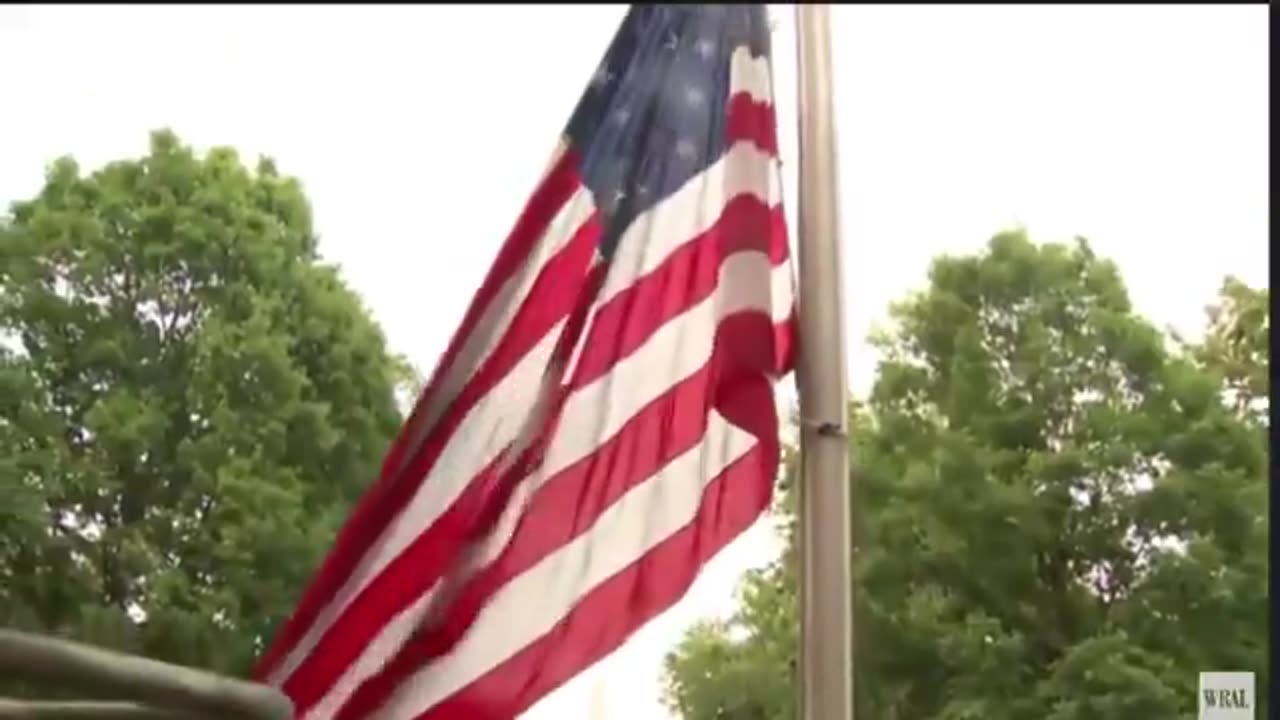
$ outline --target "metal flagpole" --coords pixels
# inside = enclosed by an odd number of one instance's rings
[[[799,136],[799,315],[801,350],[797,374],[800,396],[802,478],[800,489],[801,596],[800,699],[802,720],[853,720],[853,638],[850,499],[847,431],[847,390],[835,135],[831,75],[831,47],[828,4],[803,4],[796,6]]]

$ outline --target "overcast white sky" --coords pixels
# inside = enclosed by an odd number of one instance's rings
[[[233,145],[248,159],[263,152],[302,180],[313,204],[324,256],[337,263],[386,331],[392,346],[429,371],[542,170],[564,122],[624,12],[623,6],[332,6],[0,6],[0,203],[34,194],[50,159],[71,152],[87,167],[145,152],[148,130],[169,126],[195,146]],[[832,8],[852,387],[863,392],[871,383],[875,357],[862,341],[892,301],[921,286],[933,255],[978,250],[994,232],[1020,223],[1040,240],[1066,240],[1079,233],[1120,264],[1138,308],[1157,322],[1194,332],[1223,276],[1231,272],[1256,285],[1266,285],[1268,261],[1268,22],[1266,6],[847,6]],[[731,609],[733,583],[743,569],[772,559],[769,530],[760,525],[720,556],[681,605],[646,628],[626,648],[525,715],[529,720],[594,719],[656,720],[666,716],[657,701],[660,659],[690,620]],[[776,5],[775,68],[789,211],[795,209],[794,48],[791,9]]]

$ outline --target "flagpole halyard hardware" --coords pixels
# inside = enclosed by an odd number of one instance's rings
[[[105,701],[30,701],[0,698],[0,720],[36,719],[115,718],[119,720],[143,720],[220,718],[250,720],[291,720],[294,711],[290,700],[276,689],[257,683],[222,676],[213,673],[95,647],[67,640],[0,628],[0,677],[106,696]]]
[[[812,428],[817,434],[824,437],[843,438],[848,438],[848,433],[839,422],[821,421],[815,421],[801,418],[800,425]]]
[[[817,429],[818,434],[826,437],[843,438],[847,437],[847,433],[836,423],[822,423]]]

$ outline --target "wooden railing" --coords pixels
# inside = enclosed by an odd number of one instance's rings
[[[0,698],[0,720],[213,720],[290,720],[293,714],[290,701],[281,693],[264,685],[230,678],[203,671],[98,648],[66,640],[0,629],[0,678],[23,681],[72,691],[78,695],[103,698],[91,701],[43,701]]]

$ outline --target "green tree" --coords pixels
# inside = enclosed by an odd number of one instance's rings
[[[297,180],[281,176],[267,159],[250,171],[229,148],[198,156],[169,132],[156,132],[146,157],[113,163],[86,176],[69,157],[53,164],[37,197],[15,204],[0,224],[0,626],[36,629],[217,671],[243,672],[295,600],[352,501],[373,475],[399,420],[393,392],[403,369],[387,352],[380,331],[334,268],[319,261],[309,207]]]
[[[1135,314],[1115,265],[1095,256],[1086,243],[1036,246],[1020,233],[1005,233],[974,257],[940,257],[931,268],[929,288],[893,308],[894,329],[875,338],[884,358],[866,406],[853,408],[853,451],[857,472],[857,703],[861,714],[879,720],[1114,720],[1192,717],[1199,670],[1238,668],[1266,677],[1267,444],[1252,415],[1242,411],[1232,387],[1244,386],[1256,393],[1267,373],[1269,338],[1256,293],[1229,281],[1203,344],[1184,351]],[[778,563],[746,579],[739,611],[726,623],[700,625],[667,659],[668,701],[687,720],[788,720],[793,717],[794,559],[790,548]]]
[[[1269,290],[1251,288],[1236,278],[1228,277],[1223,283],[1217,302],[1208,308],[1208,328],[1202,344],[1190,346],[1195,358],[1209,370],[1218,374],[1226,389],[1227,401],[1237,414],[1264,428],[1269,427]]]

